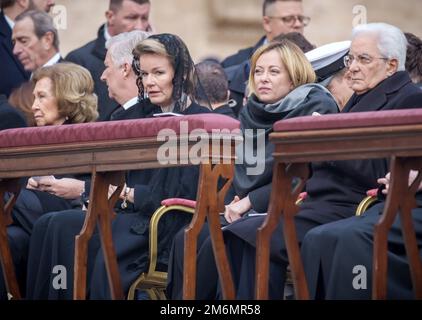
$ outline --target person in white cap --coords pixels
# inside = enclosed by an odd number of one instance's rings
[[[337,103],[340,110],[342,110],[352,95],[353,91],[350,86],[350,75],[344,65],[344,57],[349,53],[351,41],[342,41],[327,44],[310,51],[305,54],[308,59],[311,63],[314,70],[317,76],[317,82],[325,87],[330,91]]]

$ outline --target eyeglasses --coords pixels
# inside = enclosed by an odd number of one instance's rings
[[[351,64],[356,60],[356,62],[362,65],[367,65],[371,63],[374,59],[388,60],[388,58],[382,57],[372,57],[368,55],[364,54],[363,54],[355,57],[356,56],[350,55],[346,55],[344,58],[344,64],[346,68],[350,68]]]
[[[292,15],[288,16],[281,17],[271,16],[267,16],[271,19],[276,19],[281,20],[284,24],[288,25],[292,25],[297,21],[295,20],[299,20],[299,22],[305,26],[307,26],[309,23],[311,19],[310,17],[299,15]]]

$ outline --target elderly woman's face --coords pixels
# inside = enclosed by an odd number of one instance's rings
[[[172,93],[173,95],[173,86],[174,70],[168,58],[167,57],[155,54],[143,54],[140,58],[141,75],[144,89],[152,103],[161,107],[167,107],[173,104]]]
[[[37,126],[59,125],[63,123],[65,119],[59,115],[57,101],[53,93],[53,84],[50,78],[41,78],[36,84],[33,92],[35,99],[33,104],[32,109]]]
[[[282,61],[278,52],[274,50],[272,50],[262,54],[257,61],[254,72],[254,87],[256,96],[261,102],[269,104],[274,103],[280,100],[288,94],[293,89],[293,85],[286,69]]]
[[[377,38],[373,35],[362,35],[356,37],[352,42],[349,55],[352,59],[349,69],[351,76],[351,88],[358,95],[363,94],[375,87],[381,82],[395,72],[385,57],[382,57],[377,45]]]

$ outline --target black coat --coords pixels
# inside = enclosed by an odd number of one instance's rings
[[[20,112],[9,104],[5,96],[1,95],[0,96],[0,130],[8,129],[12,128],[25,127],[27,126],[26,121],[22,113]]]
[[[230,95],[230,99],[236,100],[235,114],[238,115],[243,106],[243,101],[245,94],[247,83],[249,76],[250,67],[250,63],[249,59],[241,63],[224,69],[227,76],[229,84]]]
[[[3,12],[0,12],[0,81],[0,95],[3,94],[9,96],[12,90],[13,89],[18,87],[24,82],[29,79],[29,73],[25,71],[22,65],[19,61],[13,54],[13,46],[11,38],[12,36],[12,31],[9,26],[5,19]]]
[[[234,65],[237,65],[245,61],[245,60],[249,60],[253,54],[258,48],[264,44],[266,38],[264,35],[254,46],[240,50],[237,53],[230,56],[224,59],[221,64],[223,68],[227,68]]]
[[[109,98],[107,84],[101,80],[101,76],[105,69],[104,61],[106,54],[104,31],[105,25],[102,25],[98,31],[97,39],[96,39],[77,49],[69,53],[66,58],[67,61],[75,63],[84,67],[89,70],[93,78],[95,87],[95,92],[98,97],[98,101],[99,121],[108,120],[111,113],[115,110],[117,103],[113,100]]]
[[[373,237],[374,227],[381,217],[385,203],[385,201],[372,207],[361,216],[356,216],[320,226],[309,231],[304,238],[301,250],[305,273],[311,298],[321,299],[337,299],[370,300],[372,295],[373,249],[374,241]],[[400,217],[398,214],[388,234],[388,276],[387,299],[414,299],[408,261],[401,229]],[[420,256],[422,256],[422,213],[421,204],[419,200],[418,207],[412,211],[413,224],[416,234],[416,238]],[[358,273],[353,272],[356,266],[366,269],[366,277],[358,278]],[[366,288],[355,289],[356,283],[366,284]],[[359,275],[362,276],[362,269],[360,269]]]
[[[378,187],[377,178],[384,177],[388,170],[388,164],[386,159],[373,159],[369,160],[358,160],[312,163],[313,174],[306,184],[308,196],[302,204],[299,212],[295,217],[298,240],[300,244],[308,231],[320,225],[353,216],[358,204],[366,194],[366,190]],[[398,72],[362,96],[353,96],[342,112],[355,112],[398,109],[403,108],[422,108],[422,92],[411,81],[407,72]],[[225,230],[225,238],[230,248],[229,253],[233,262],[238,256],[240,251],[246,250],[248,254],[253,251],[256,243],[256,230],[262,223],[265,217],[246,217],[228,226]],[[288,263],[281,222],[277,227],[271,240],[271,264],[277,264],[276,268],[271,267],[273,279],[284,281],[285,269]],[[244,272],[241,279],[237,278],[238,290],[238,296],[242,298],[248,298],[252,297],[250,284],[254,277],[252,273]],[[280,298],[284,292],[282,284],[277,291],[272,293],[274,298]],[[235,267],[239,270],[243,268],[240,264],[254,264],[246,259]]]
[[[236,116],[233,110],[230,106],[226,104],[226,105],[221,106],[213,110],[213,112],[219,114],[228,116],[234,118],[236,118]]]

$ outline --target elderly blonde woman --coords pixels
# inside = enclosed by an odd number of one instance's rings
[[[90,73],[84,68],[73,64],[62,63],[39,69],[34,74],[31,80],[34,85],[34,101],[31,108],[37,126],[47,126],[80,123],[94,121],[97,117],[97,98],[93,91],[94,85]],[[45,213],[56,210],[63,210],[81,207],[78,199],[83,189],[84,180],[77,180],[74,176],[58,177],[49,176],[45,177],[33,177],[29,179],[27,189],[22,190],[12,212],[14,222],[8,229],[8,234],[11,244],[12,253],[19,280],[24,282],[20,285],[24,287],[27,254],[29,239],[35,221]],[[2,276],[0,282],[0,299],[6,298]]]
[[[237,154],[240,158],[245,159],[244,163],[236,165],[231,197],[228,201],[224,215],[226,222],[232,224],[238,220],[248,223],[248,213],[255,212],[266,212],[271,188],[273,161],[272,155],[273,146],[268,138],[276,121],[306,115],[311,115],[314,111],[322,114],[338,112],[338,108],[334,99],[327,89],[320,85],[315,83],[316,77],[311,65],[299,47],[287,40],[282,40],[262,47],[255,52],[251,59],[251,68],[248,85],[250,94],[247,103],[240,113],[239,118],[244,135],[252,144],[246,144],[244,154]],[[209,237],[199,248],[198,260],[197,299],[216,299],[217,275]],[[174,243],[168,290],[169,297],[173,299],[182,299],[183,253],[183,234],[179,232]],[[208,228],[204,228],[201,239],[205,239]],[[248,158],[248,155],[257,155],[256,159]],[[231,224],[224,229],[230,230]]]

